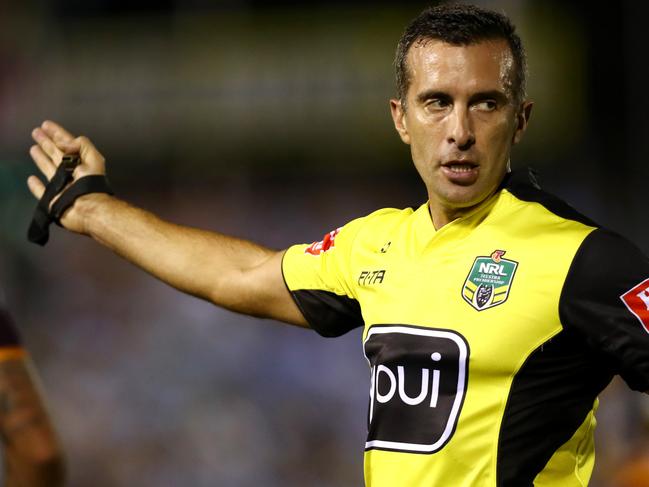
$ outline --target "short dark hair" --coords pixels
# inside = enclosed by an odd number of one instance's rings
[[[460,4],[447,4],[427,8],[410,22],[399,41],[395,59],[397,94],[405,109],[407,92],[410,84],[410,74],[407,64],[407,55],[410,48],[414,43],[429,40],[440,40],[449,44],[462,46],[474,44],[483,41],[501,39],[507,41],[512,53],[515,64],[511,81],[513,94],[517,105],[526,97],[526,55],[521,39],[515,31],[515,27],[508,17],[497,12],[472,5]]]

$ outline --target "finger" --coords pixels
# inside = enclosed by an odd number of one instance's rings
[[[82,138],[81,137],[57,144],[60,150],[67,154],[78,154],[82,157],[82,149],[80,139]]]
[[[55,166],[59,166],[63,153],[54,143],[50,137],[40,128],[35,128],[32,132],[32,137],[52,161]]]
[[[27,181],[28,188],[33,195],[39,200],[41,199],[45,190],[45,185],[35,176],[30,176]]]
[[[46,178],[49,180],[52,178],[56,170],[56,168],[49,156],[48,157],[39,145],[33,145],[30,149],[29,153],[36,165]]]
[[[83,163],[78,169],[82,171],[87,169],[93,173],[105,174],[104,158],[99,152],[91,141],[86,136],[79,136],[68,144],[62,144],[61,148],[67,153],[78,153],[80,156]]]
[[[86,136],[80,136],[75,139],[74,143],[78,145],[79,149],[79,153],[83,161],[84,160],[93,160],[98,159],[99,153],[93,143]]]
[[[60,125],[50,120],[45,120],[41,125],[41,127],[46,134],[53,140],[56,145],[63,143],[70,142],[74,139],[73,135]]]

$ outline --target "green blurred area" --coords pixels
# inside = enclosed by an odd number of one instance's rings
[[[89,135],[110,160],[112,176],[127,184],[154,170],[162,180],[190,182],[200,178],[220,178],[232,173],[256,174],[359,175],[368,176],[399,173],[410,162],[407,148],[396,138],[389,113],[388,100],[394,93],[393,57],[396,43],[407,21],[420,10],[418,5],[383,5],[373,8],[306,5],[238,11],[177,12],[108,17],[48,18],[46,12],[16,11],[18,29],[9,30],[18,72],[8,75],[16,110],[3,116],[2,152],[22,156],[28,145],[28,131],[46,117],[60,121],[76,132]],[[529,95],[536,101],[532,131],[517,153],[521,159],[537,158],[541,151],[550,160],[584,136],[584,41],[577,19],[537,2],[526,3],[512,12],[526,43],[530,59]]]

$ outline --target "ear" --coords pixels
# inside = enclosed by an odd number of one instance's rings
[[[405,110],[400,100],[396,99],[390,99],[390,105],[391,113],[395,127],[402,141],[406,144],[410,145],[410,138],[407,127],[405,117]]]
[[[532,109],[534,104],[532,101],[526,100],[522,104],[516,116],[517,118],[517,123],[515,131],[513,136],[512,143],[513,145],[517,144],[521,141],[524,134],[527,128],[531,114]]]

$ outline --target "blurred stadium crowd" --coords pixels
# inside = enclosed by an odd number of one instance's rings
[[[25,232],[34,205],[23,182],[32,171],[27,153],[31,128],[49,117],[91,137],[108,159],[109,176],[119,195],[172,221],[232,233],[278,248],[319,239],[324,233],[378,207],[419,205],[426,198],[405,149],[393,133],[386,100],[393,94],[392,55],[404,24],[426,4],[420,2],[390,3],[310,2],[308,7],[288,2],[124,1],[32,0],[0,3],[0,282],[38,368],[70,462],[71,486],[265,486],[352,487],[362,485],[362,452],[369,385],[358,331],[336,340],[325,340],[307,331],[235,315],[171,290],[87,240],[56,231],[45,250],[26,243]],[[475,3],[506,10],[518,24],[530,56],[530,96],[537,102],[529,134],[512,163],[532,165],[540,170],[542,183],[606,226],[625,234],[649,253],[649,227],[644,224],[644,183],[649,175],[646,112],[649,107],[640,64],[646,52],[640,24],[648,7],[631,0],[608,6],[577,2],[503,0]],[[603,393],[598,428],[598,463],[593,487],[628,487],[612,480],[628,459],[649,454],[649,402],[617,380]]]

